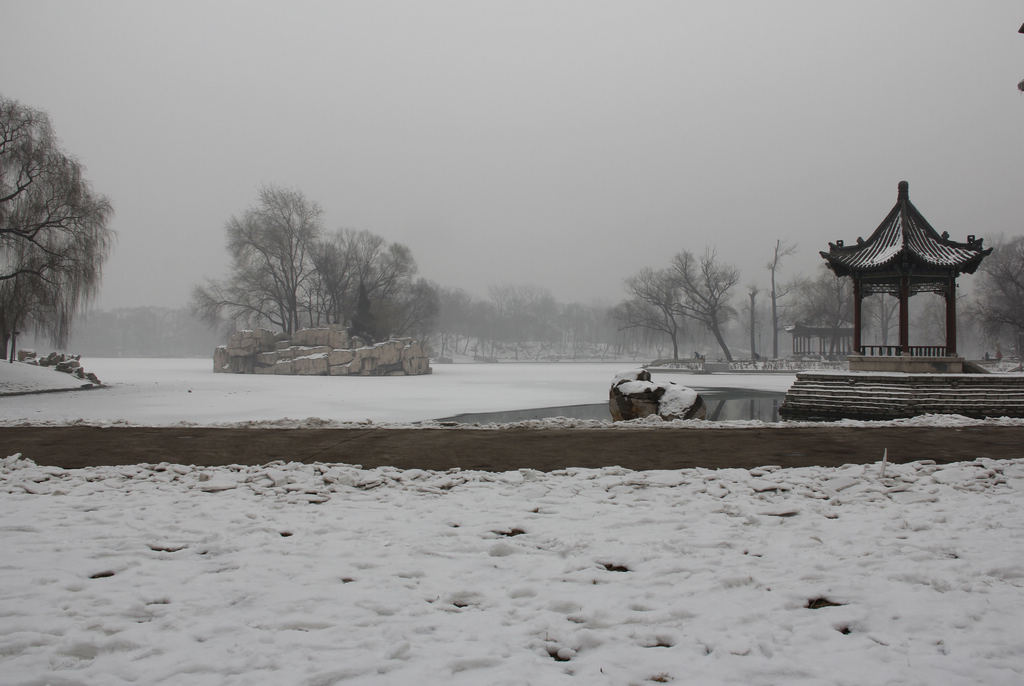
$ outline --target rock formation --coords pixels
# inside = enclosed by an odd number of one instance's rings
[[[654,383],[647,369],[636,369],[618,373],[612,383],[609,393],[609,408],[614,421],[632,420],[655,414],[665,420],[686,419],[704,419],[706,415],[706,406],[700,395],[694,390],[671,382],[665,383]]]
[[[214,353],[214,371],[225,373],[247,373],[285,375],[378,376],[416,375],[431,373],[428,354],[422,343],[410,338],[394,339],[368,346],[357,337],[350,337],[344,328],[331,327],[298,330],[289,337],[261,329],[234,332],[225,346],[219,346]]]
[[[35,351],[29,350],[18,350],[17,357],[19,362],[45,367],[52,367],[57,371],[66,373],[97,385],[102,385],[97,376],[93,373],[85,371],[80,362],[81,356],[55,352],[50,353],[43,357],[38,357]]]

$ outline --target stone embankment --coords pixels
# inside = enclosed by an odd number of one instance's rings
[[[340,328],[331,327],[298,330],[290,336],[261,329],[240,331],[232,334],[227,345],[218,347],[214,353],[214,372],[285,375],[342,376],[394,376],[430,374],[429,356],[423,344],[411,338],[402,338],[369,345]]]

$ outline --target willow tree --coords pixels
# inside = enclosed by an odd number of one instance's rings
[[[0,95],[0,333],[5,357],[9,341],[13,357],[15,343],[13,339],[20,330],[31,329],[61,347],[67,342],[74,317],[97,295],[102,275],[102,268],[112,248],[114,235],[107,225],[113,213],[109,200],[93,191],[85,177],[82,164],[63,150],[46,113]]]

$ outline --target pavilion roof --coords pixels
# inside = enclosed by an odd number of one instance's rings
[[[948,239],[948,233],[938,234],[909,200],[908,183],[902,180],[898,186],[898,198],[896,204],[879,226],[866,240],[858,239],[856,244],[847,246],[841,241],[829,244],[829,251],[820,253],[837,276],[859,273],[922,270],[929,272],[973,273],[991,249],[983,249],[982,240],[969,236],[967,242],[962,243]]]

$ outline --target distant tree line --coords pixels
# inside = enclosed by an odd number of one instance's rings
[[[365,230],[324,230],[321,208],[298,191],[271,186],[260,188],[256,204],[226,221],[225,236],[231,263],[228,277],[195,287],[191,309],[208,322],[228,322],[235,327],[264,326],[288,333],[303,327],[341,325],[368,341],[406,335],[430,341],[436,356],[484,359],[588,359],[655,354],[677,360],[717,349],[719,358],[731,361],[737,356],[754,359],[784,356],[778,337],[790,325],[799,323],[824,331],[823,353],[839,356],[842,336],[848,335],[854,314],[850,279],[838,279],[822,264],[814,275],[783,276],[782,270],[796,246],[777,240],[770,248],[764,282],[745,285],[745,298],[738,291],[742,275],[711,247],[699,255],[683,250],[673,256],[664,268],[646,267],[624,281],[627,298],[614,307],[558,302],[546,289],[533,285],[493,285],[484,299],[419,278],[411,250]],[[965,317],[977,319],[989,338],[1007,337],[1016,350],[1024,340],[1024,312],[1014,308],[1024,300],[1024,287],[1016,276],[1024,265],[1024,243],[1013,241],[982,265],[979,296],[962,307]],[[888,344],[896,323],[896,298],[878,295],[864,299],[863,339]],[[923,336],[941,340],[944,323],[937,304],[919,295],[913,327]],[[757,300],[765,292],[767,303]]]
[[[430,342],[435,356],[468,359],[568,360],[577,359],[672,357],[671,340],[667,334],[654,328],[622,327],[621,307],[558,302],[546,289],[528,285],[506,285],[491,287],[488,298],[477,298],[462,290],[438,287],[438,312],[431,329],[421,336]],[[207,356],[234,326],[228,321],[217,331],[185,309],[141,307],[89,312],[78,320],[68,349],[91,356]],[[965,334],[973,345],[1010,355],[1018,353],[1024,336],[1024,284],[1018,274],[1024,273],[1024,238],[999,246],[977,276],[975,297],[961,299],[962,316],[968,323]],[[851,325],[852,295],[848,280],[837,279],[823,264],[813,277],[798,276],[776,286],[780,296],[777,307],[783,323],[798,322],[837,332]],[[750,339],[752,323],[768,350],[771,327],[770,298],[758,308],[748,286],[738,316],[731,320],[727,333],[735,342]],[[897,299],[875,295],[864,301],[865,341],[871,336],[884,345],[895,338]],[[921,338],[940,340],[944,335],[944,306],[941,298],[922,294],[911,300],[918,301],[912,327]],[[679,346],[688,352],[718,345],[711,332],[692,319],[679,335]],[[826,353],[834,349],[834,341],[826,340]]]
[[[477,298],[462,290],[430,285],[436,292],[437,315],[415,335],[430,342],[435,357],[486,360],[550,360],[690,357],[692,351],[716,348],[725,356],[716,338],[704,321],[685,314],[677,319],[677,343],[673,345],[670,332],[661,327],[673,309],[649,309],[666,319],[651,319],[652,326],[625,325],[635,302],[625,301],[614,307],[559,302],[546,289],[532,285],[504,285],[491,287],[487,298]],[[205,356],[236,323],[221,321],[226,330],[215,331],[186,310],[159,308],[134,308],[90,313],[80,320],[70,342],[74,351],[92,355],[137,356]],[[1018,354],[1024,333],[1024,238],[1000,244],[976,276],[974,297],[961,297],[961,316],[972,325],[960,328],[973,346],[985,346],[993,353]],[[848,279],[838,279],[822,264],[812,277],[800,275],[775,284],[778,331],[796,321],[834,333],[824,341],[826,355],[838,351],[838,336],[852,325],[852,289]],[[752,350],[772,346],[771,263],[769,267],[766,301],[758,306],[756,284],[732,295],[740,304],[727,301],[729,317],[720,332],[731,354],[745,340]],[[884,345],[895,339],[897,299],[877,294],[864,300],[864,337]],[[940,297],[923,294],[913,298],[913,331],[923,340],[941,340],[944,335],[944,305]],[[658,297],[656,271],[648,268],[627,280],[627,286],[653,303],[673,303],[672,297]],[[712,275],[719,272],[703,267],[698,273]],[[718,260],[710,250],[703,258]],[[680,286],[673,297],[682,297]]]
[[[604,305],[588,305],[558,302],[545,288],[528,285],[502,285],[491,287],[488,299],[478,299],[459,289],[441,288],[439,313],[432,339],[434,352],[442,358],[460,356],[486,360],[502,358],[519,360],[598,359],[634,354],[649,349],[650,339],[646,334],[619,330],[609,308]]]
[[[118,357],[209,357],[213,349],[220,344],[229,332],[210,327],[208,323],[194,316],[188,308],[149,307],[118,308],[106,311],[92,310],[79,317],[67,343],[69,351],[87,356]]]

